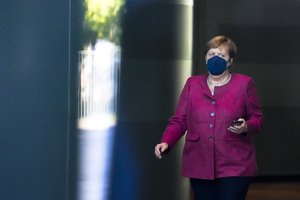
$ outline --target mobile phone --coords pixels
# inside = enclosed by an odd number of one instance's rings
[[[237,125],[235,126],[239,126],[243,124],[243,121],[234,120],[231,125],[232,126]]]

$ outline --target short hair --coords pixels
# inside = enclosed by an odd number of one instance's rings
[[[235,43],[229,38],[225,36],[221,35],[217,36],[216,36],[207,42],[205,46],[205,52],[204,50],[205,55],[206,55],[208,51],[212,48],[217,48],[221,46],[224,46],[228,48],[228,51],[230,58],[235,58],[235,57],[237,53],[237,48]]]

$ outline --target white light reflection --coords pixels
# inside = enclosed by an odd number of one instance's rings
[[[78,104],[79,102],[78,113],[79,143],[79,166],[78,197],[79,200],[103,200],[108,199],[109,184],[111,163],[112,142],[116,120],[117,99],[120,63],[120,51],[119,47],[108,41],[102,40],[98,40],[94,48],[90,47],[86,50],[80,52],[79,71]]]

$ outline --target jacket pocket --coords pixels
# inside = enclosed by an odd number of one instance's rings
[[[185,140],[188,141],[198,141],[200,137],[199,133],[187,132]]]
[[[236,134],[231,132],[232,131],[227,130],[224,139],[228,141],[248,141],[249,139],[248,135],[247,134],[247,133]]]

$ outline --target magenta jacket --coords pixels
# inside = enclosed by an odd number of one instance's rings
[[[215,88],[213,97],[207,85],[207,76],[203,75],[190,77],[187,81],[181,94],[177,108],[174,116],[170,118],[168,125],[162,137],[161,142],[165,142],[172,148],[182,136],[186,133],[182,162],[182,176],[203,179],[211,179],[223,177],[238,176],[252,176],[256,174],[257,167],[255,156],[255,150],[251,138],[253,134],[259,132],[263,124],[263,116],[255,87],[251,78],[247,76],[239,74],[232,74],[231,80],[226,85]],[[239,118],[244,118],[248,126],[248,132],[238,135],[227,130],[233,120],[237,120]]]

